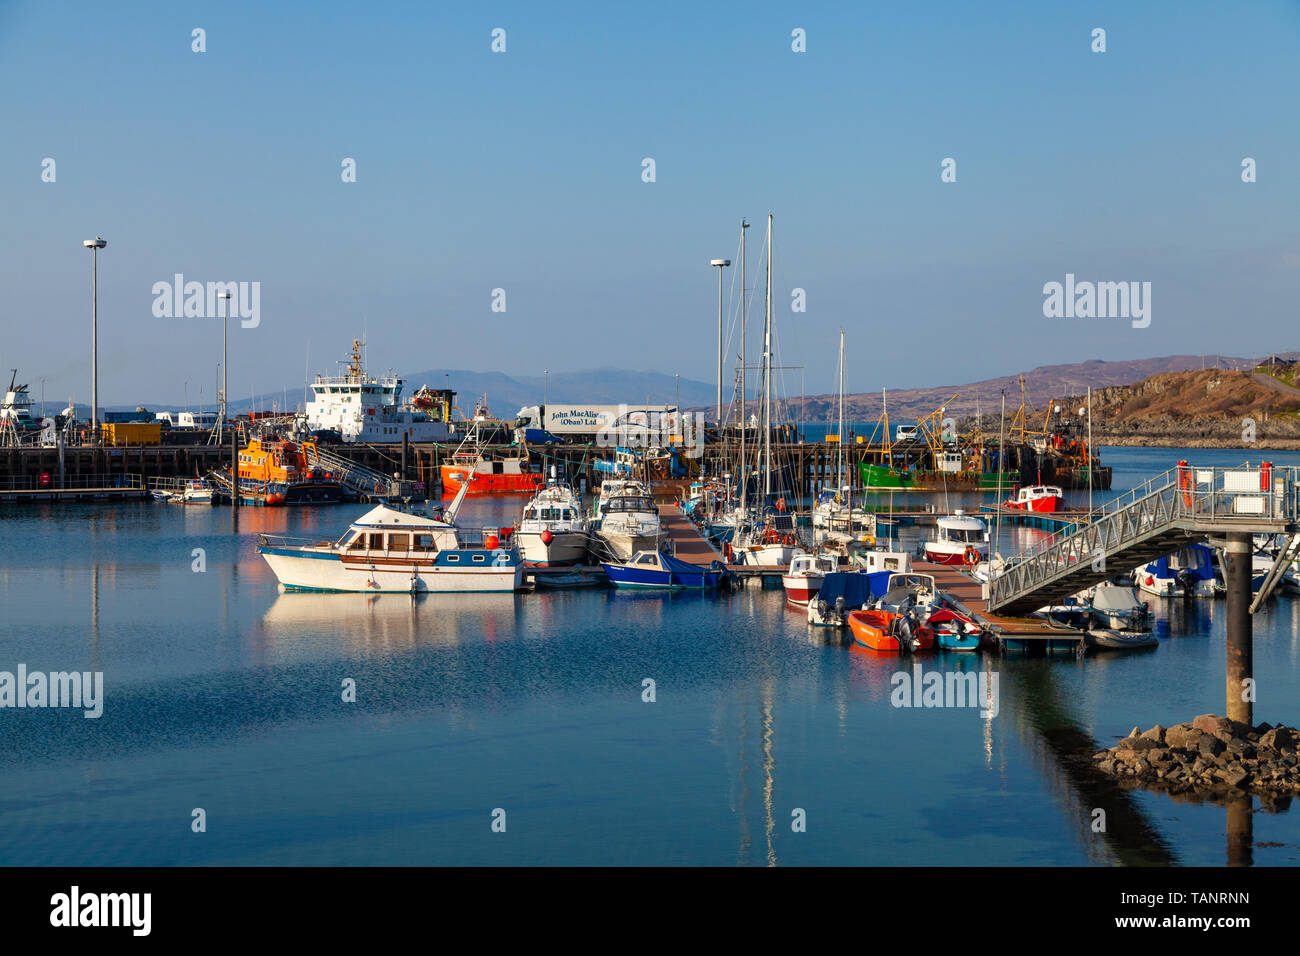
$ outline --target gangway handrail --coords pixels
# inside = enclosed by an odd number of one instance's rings
[[[1100,570],[1094,565],[1091,575],[1104,574],[1104,557],[1125,551],[1146,540],[1174,532],[1188,535],[1216,528],[1232,532],[1276,527],[1279,523],[1293,527],[1300,515],[1300,469],[1295,466],[1251,466],[1198,468],[1183,462],[1110,502],[1087,523],[1054,533],[1027,550],[1004,560],[1001,571],[988,582],[990,607],[1001,607],[1043,591],[1062,579],[1076,576],[1081,563],[1090,556],[1103,558]],[[1229,473],[1249,478],[1246,482],[1228,480]],[[1244,498],[1257,500],[1253,506],[1240,507]]]

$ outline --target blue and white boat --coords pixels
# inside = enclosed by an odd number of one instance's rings
[[[380,504],[356,520],[338,541],[304,540],[279,536],[261,535],[258,551],[287,590],[377,592],[489,592],[514,591],[522,586],[524,568],[519,549],[503,541],[498,530],[466,531],[454,525],[454,517],[471,483],[466,482],[444,515],[400,510]]]
[[[848,626],[847,619],[849,612],[861,609],[886,593],[892,572],[839,571],[825,574],[816,598],[808,603],[808,621],[811,625],[843,628]]]
[[[707,567],[694,565],[660,551],[639,551],[627,562],[609,562],[601,564],[610,581],[618,587],[637,588],[656,588],[716,590],[722,583],[727,573],[721,562],[715,561]]]
[[[1214,571],[1212,550],[1205,544],[1192,544],[1175,553],[1155,560],[1133,571],[1134,582],[1142,591],[1159,596],[1214,597],[1221,589]]]

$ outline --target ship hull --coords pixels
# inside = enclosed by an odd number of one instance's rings
[[[514,591],[522,585],[523,567],[517,553],[501,550],[461,549],[441,552],[428,558],[414,560],[407,558],[384,558],[377,556],[345,557],[338,552],[314,549],[259,546],[259,551],[286,590],[361,592],[491,592]]]
[[[515,539],[524,560],[532,563],[548,565],[562,565],[580,563],[585,557],[587,552],[588,534],[580,532],[551,532],[552,538],[549,544],[543,542],[541,536],[542,532],[528,532],[516,531]]]
[[[533,495],[544,486],[543,475],[532,473],[508,474],[496,474],[475,472],[471,473],[468,468],[449,465],[440,465],[443,498],[453,498],[459,491],[462,484],[469,474],[470,488],[466,496],[513,495]]]

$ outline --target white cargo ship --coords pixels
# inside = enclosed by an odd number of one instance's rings
[[[342,376],[317,376],[308,386],[309,398],[304,408],[310,429],[337,431],[345,442],[399,443],[405,438],[414,443],[447,441],[455,434],[451,416],[455,392],[448,389],[434,390],[424,387],[417,391],[410,404],[402,404],[403,379],[392,375],[374,377],[367,374],[363,366],[361,341],[354,340],[347,368]]]

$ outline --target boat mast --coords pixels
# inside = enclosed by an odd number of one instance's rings
[[[738,420],[740,428],[739,460],[740,486],[740,510],[743,514],[747,506],[747,479],[748,475],[745,444],[746,365],[747,361],[746,334],[747,317],[746,308],[746,232],[749,225],[742,217],[741,254],[741,297],[742,301],[741,316],[740,398]]]
[[[772,270],[772,213],[768,214],[764,344],[763,359],[763,415],[764,483],[764,505],[771,493],[771,424],[770,420],[771,362]]]
[[[839,394],[838,398],[839,414],[839,420],[837,440],[837,452],[839,479],[839,483],[841,487],[845,484],[844,457],[843,445],[844,439],[843,430],[844,416],[844,335],[842,327],[840,331],[839,354]],[[837,489],[837,500],[839,489]]]

